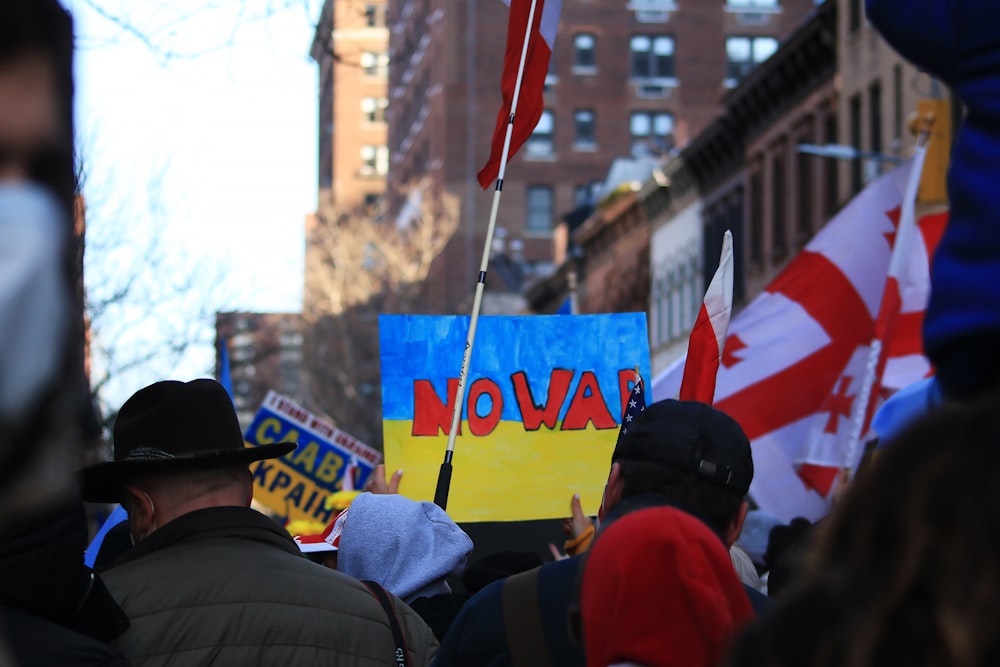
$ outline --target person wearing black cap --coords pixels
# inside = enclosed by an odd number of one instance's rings
[[[400,601],[391,598],[394,620],[361,582],[303,559],[294,541],[278,524],[249,507],[252,496],[251,462],[283,456],[296,448],[295,442],[246,447],[230,397],[217,381],[204,379],[188,382],[160,381],[137,392],[122,406],[114,427],[114,459],[82,470],[83,498],[96,502],[121,502],[127,511],[133,545],[103,573],[105,584],[130,618],[130,628],[112,644],[135,665],[208,664],[218,665],[293,664],[397,665],[397,650],[403,650],[410,666],[429,664],[438,644],[424,622]]]
[[[745,498],[754,474],[750,443],[740,426],[727,415],[709,405],[687,401],[665,400],[648,405],[622,434],[615,449],[604,496],[602,528],[629,512],[660,506],[672,506],[698,517],[714,531],[728,548],[736,541],[747,513]],[[495,582],[467,602],[441,646],[435,667],[475,664],[495,667],[521,664],[516,655],[523,646],[521,624],[505,625],[505,619],[538,618],[542,631],[541,650],[547,651],[550,664],[559,667],[585,664],[583,650],[571,640],[568,620],[585,554],[545,565],[534,571],[537,583],[537,602],[506,602],[515,596],[505,592],[505,582]],[[767,599],[754,590],[745,588],[755,609],[763,607]],[[536,607],[529,612],[522,606]]]

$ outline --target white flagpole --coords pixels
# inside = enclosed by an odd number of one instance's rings
[[[927,147],[930,136],[930,125],[933,121],[926,121],[918,137],[911,170],[909,174],[902,204],[897,234],[890,258],[887,274],[887,278],[894,276],[898,279],[902,274],[903,267],[913,249],[912,237],[919,232],[916,227],[915,205]],[[875,385],[879,380],[880,367],[884,369],[884,346],[888,341],[881,341],[877,331],[871,342],[863,379],[857,398],[852,406],[851,426],[844,466],[846,472],[852,477],[860,462],[860,447],[862,434]]]
[[[467,379],[480,311],[489,259],[509,152],[513,129],[536,7],[537,0],[531,1],[520,58],[501,158],[475,292],[470,323],[465,346],[445,455],[439,473],[434,501],[442,510],[446,508],[452,470],[452,461],[466,390]]]

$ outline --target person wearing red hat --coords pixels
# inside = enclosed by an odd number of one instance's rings
[[[614,522],[595,542],[585,564],[581,593],[581,609],[587,667],[604,667],[629,664],[638,667],[711,667],[716,665],[736,627],[755,616],[721,538],[697,518],[673,507],[658,507],[634,512]]]

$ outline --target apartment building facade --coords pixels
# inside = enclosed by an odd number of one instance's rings
[[[387,135],[388,31],[386,25],[386,0],[325,0],[309,54],[317,64],[319,73],[318,182],[321,202],[331,204],[339,213],[378,216],[382,211],[388,162]]]
[[[531,138],[508,165],[498,223],[509,245],[515,242],[528,275],[542,275],[551,270],[553,221],[590,197],[615,157],[668,154],[694,137],[722,111],[722,96],[776,49],[782,36],[790,32],[813,7],[813,0],[731,0],[717,3],[662,0],[564,0],[545,98],[545,111]],[[408,186],[427,178],[462,201],[462,223],[428,279],[427,302],[430,312],[452,312],[474,288],[493,194],[479,189],[475,175],[488,158],[490,140],[501,103],[499,85],[507,27],[507,9],[502,2],[447,3],[442,0],[389,0],[388,21],[390,30],[388,211],[399,211]]]

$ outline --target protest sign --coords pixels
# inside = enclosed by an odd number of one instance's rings
[[[289,520],[304,520],[328,523],[333,513],[324,506],[325,498],[341,488],[344,474],[353,457],[357,463],[353,488],[362,488],[381,458],[380,453],[284,396],[272,391],[268,394],[245,435],[247,442],[256,445],[290,441],[298,442],[297,449],[278,459],[264,460],[254,466],[254,499],[272,511]]]
[[[585,511],[596,514],[607,476],[625,402],[634,383],[636,365],[647,378],[650,367],[645,313],[572,316],[486,316],[479,321],[472,355],[462,419],[456,444],[448,512],[457,521],[508,521],[568,517],[571,495],[580,493]],[[454,407],[469,317],[380,316],[380,332],[384,438],[387,467],[405,471],[400,491],[413,499],[432,500]]]

